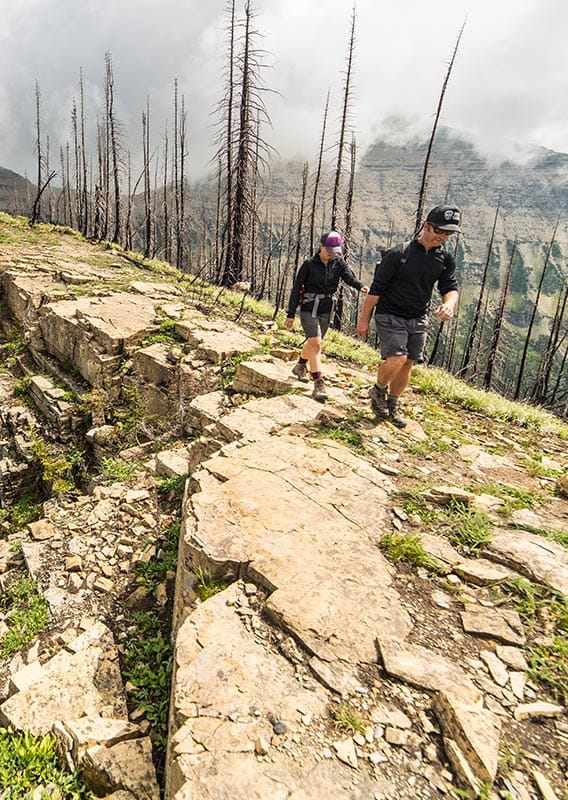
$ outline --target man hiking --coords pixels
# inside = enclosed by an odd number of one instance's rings
[[[430,211],[418,232],[411,241],[388,250],[375,270],[373,281],[363,305],[357,327],[357,335],[366,341],[370,332],[370,318],[374,308],[379,347],[383,360],[378,369],[376,383],[369,392],[373,410],[379,418],[388,419],[396,426],[402,428],[407,424],[399,405],[399,398],[407,387],[413,365],[422,360],[426,340],[433,289],[437,283],[442,302],[433,313],[443,322],[452,318],[458,301],[458,288],[455,276],[455,259],[443,246],[449,236],[460,231],[461,210],[452,206],[436,206]]]

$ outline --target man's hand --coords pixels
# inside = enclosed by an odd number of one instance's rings
[[[370,334],[370,325],[369,321],[362,320],[360,319],[357,325],[356,332],[357,336],[365,342]]]
[[[290,330],[293,328],[294,323],[294,319],[293,317],[291,318],[286,318],[285,323],[286,328]]]
[[[454,313],[453,306],[448,303],[443,303],[432,313],[442,321],[447,321],[453,318]]]
[[[362,307],[356,329],[357,336],[365,342],[370,334],[370,319],[373,311],[379,299],[379,295],[372,295],[367,292],[367,294]],[[363,287],[362,291],[368,287]]]

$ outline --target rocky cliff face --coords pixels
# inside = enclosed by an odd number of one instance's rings
[[[325,357],[331,399],[323,406],[290,374],[295,342],[253,304],[230,294],[233,306],[163,265],[145,263],[49,229],[29,240],[17,224],[0,219],[4,351],[12,370],[2,377],[2,485],[31,470],[51,493],[38,520],[20,531],[5,522],[0,537],[0,574],[3,592],[22,571],[35,577],[50,606],[51,625],[16,655],[1,662],[0,723],[17,729],[56,733],[68,764],[79,769],[98,796],[126,800],[159,795],[151,759],[152,725],[131,702],[120,672],[128,643],[127,608],[170,609],[174,660],[164,792],[167,798],[435,798],[458,789],[472,797],[561,798],[566,791],[567,700],[565,606],[568,590],[566,425],[520,406],[516,416],[461,408],[415,382],[406,402],[410,423],[403,433],[372,416],[367,395],[374,371],[355,362]],[[37,436],[68,450],[80,440],[90,452],[90,476],[81,492],[57,492],[37,460]],[[177,569],[151,595],[136,583],[137,566],[151,561],[164,544],[163,532],[177,519],[181,524]],[[165,508],[156,487],[157,476],[185,480],[184,502]],[[113,455],[136,466],[127,480],[106,480],[101,465]],[[200,602],[196,586],[205,574],[220,592]],[[9,613],[0,623],[0,638],[10,625]],[[25,388],[29,409],[14,395]]]
[[[503,269],[508,259],[505,243],[515,240],[525,262],[530,286],[534,287],[544,263],[544,249],[549,246],[556,223],[568,198],[568,156],[535,147],[517,160],[497,161],[480,153],[474,146],[454,132],[441,128],[432,150],[425,208],[447,201],[458,205],[463,211],[464,276],[477,284],[479,267],[485,262],[498,204],[500,208],[495,229],[494,252]],[[427,142],[414,142],[399,147],[378,141],[363,157],[357,176],[358,225],[366,232],[371,251],[389,241],[397,241],[413,228]],[[562,254],[567,251],[566,232],[561,224],[556,235]],[[564,273],[564,257],[557,252],[557,267]]]

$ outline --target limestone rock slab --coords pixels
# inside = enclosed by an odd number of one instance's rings
[[[211,319],[207,324],[207,320],[201,320],[197,323],[193,321],[178,321],[175,326],[175,331],[193,347],[196,356],[204,358],[213,364],[217,364],[238,354],[255,350],[259,347],[258,342],[248,335],[244,329],[227,320]]]
[[[55,720],[74,719],[86,714],[127,719],[126,701],[118,661],[118,652],[108,644],[108,629],[104,629],[101,637],[89,641],[89,631],[82,635],[85,646],[79,645],[75,652],[61,651],[43,666],[41,675],[31,683],[24,682],[21,689],[0,706],[0,723],[19,731],[28,730],[34,734],[44,734],[50,731]]]
[[[265,610],[292,632],[315,655],[329,662],[338,659],[353,665],[360,661],[375,662],[377,635],[405,636],[410,629],[410,620],[392,586],[392,568],[377,547],[375,532],[382,527],[390,510],[387,491],[391,484],[388,478],[346,447],[324,441],[315,449],[298,437],[284,435],[241,446],[231,445],[209,461],[192,478],[202,490],[194,492],[185,505],[183,529],[184,545],[190,558],[222,571],[232,564],[236,574],[246,575],[271,591]],[[373,514],[369,517],[368,494],[373,493]]]
[[[520,572],[564,594],[568,594],[568,551],[560,543],[536,534],[523,531],[512,531],[500,529],[492,533],[489,549],[504,562]]]
[[[359,786],[352,786],[351,773],[354,768],[335,759],[321,761],[312,756],[299,760],[285,744],[293,737],[297,745],[310,736],[309,728],[301,719],[307,715],[314,720],[326,714],[326,694],[322,687],[307,689],[296,679],[293,666],[288,660],[270,651],[246,628],[236,610],[245,588],[236,583],[196,608],[178,629],[175,653],[175,672],[167,795],[179,799],[196,797],[213,800],[226,797],[232,800],[304,798],[320,797],[324,786],[326,798],[341,800],[373,797],[378,787],[372,777],[361,773]],[[285,732],[281,737],[273,734],[275,719],[283,723]],[[257,757],[257,743],[262,740],[266,755]]]

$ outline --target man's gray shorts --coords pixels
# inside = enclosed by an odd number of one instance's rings
[[[323,339],[330,325],[331,313],[319,314],[314,318],[311,311],[300,311],[300,321],[306,338],[312,338],[317,337]]]
[[[426,342],[429,320],[427,315],[414,319],[407,319],[387,314],[377,314],[375,318],[380,353],[383,359],[397,355],[404,355],[415,362],[419,362],[423,359],[423,355]]]

